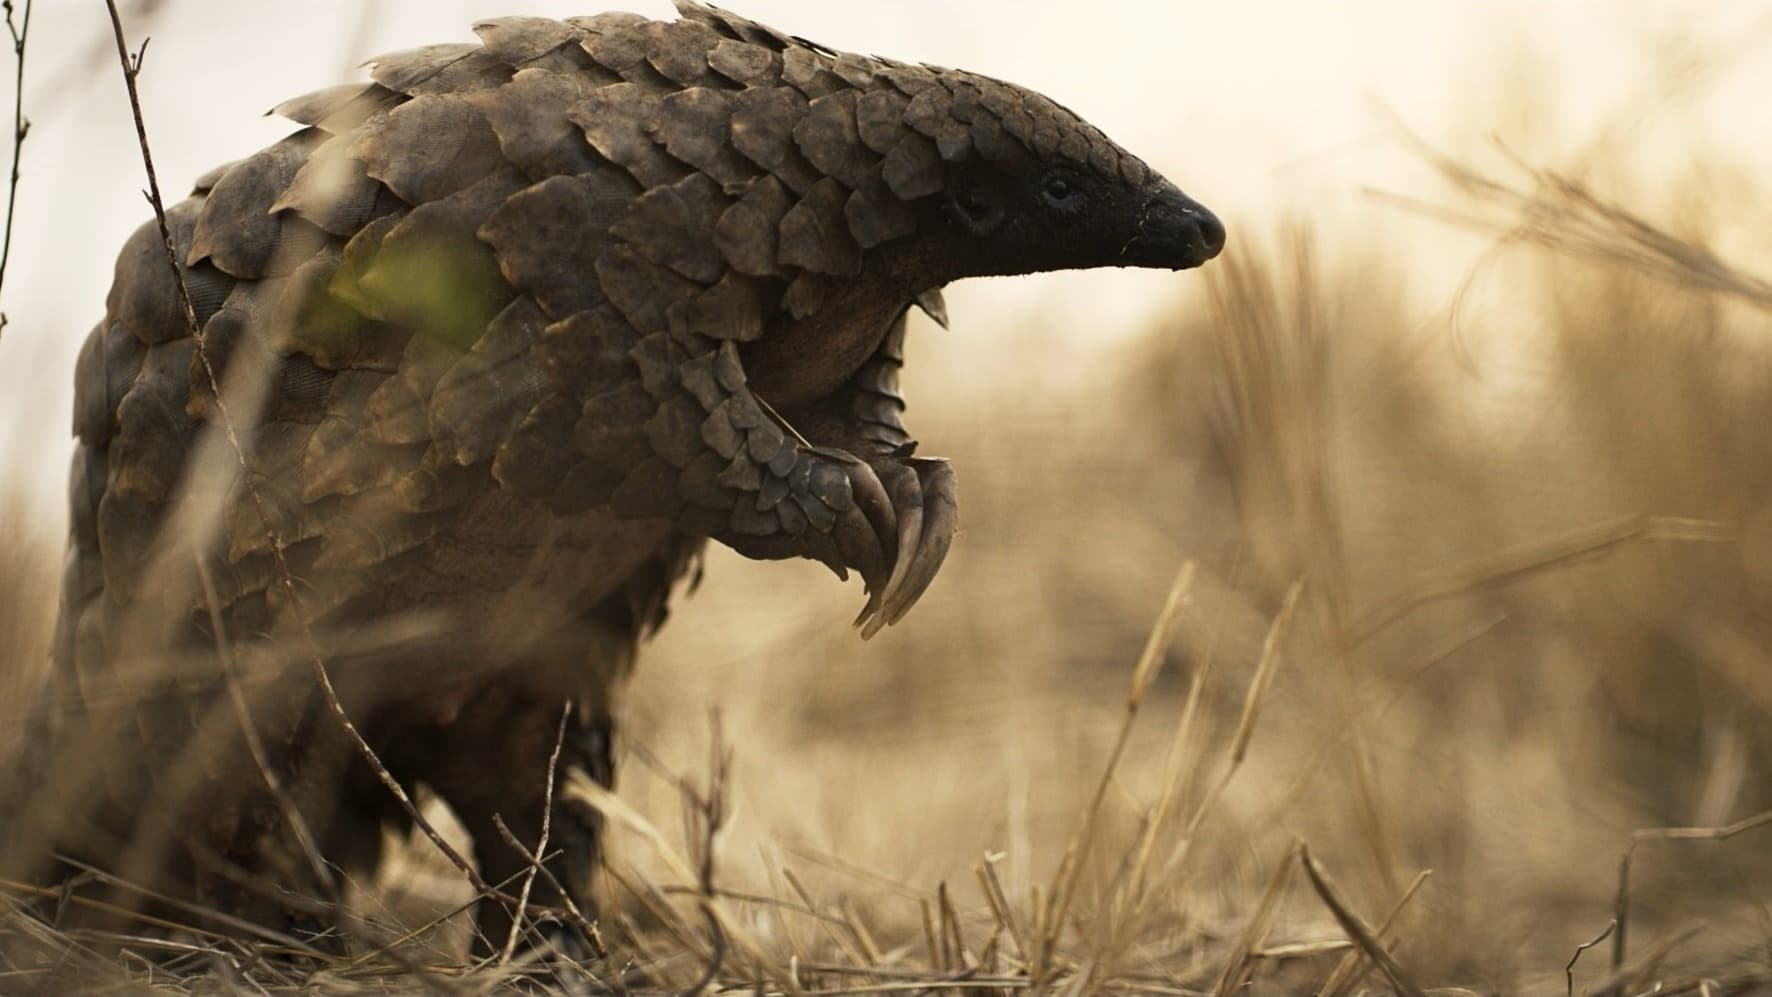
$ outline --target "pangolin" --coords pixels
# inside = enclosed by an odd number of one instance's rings
[[[320,90],[274,109],[301,128],[268,149],[203,176],[167,219],[202,338],[190,335],[156,226],[144,225],[122,250],[104,315],[77,361],[70,540],[51,673],[29,735],[28,798],[15,804],[10,853],[44,846],[114,902],[194,916],[187,902],[282,931],[310,923],[330,870],[367,870],[378,858],[383,823],[403,815],[324,703],[309,659],[321,658],[350,717],[395,780],[432,789],[463,822],[484,879],[506,883],[527,867],[494,820],[531,845],[539,835],[550,755],[610,782],[613,701],[640,639],[663,620],[668,595],[710,538],[753,558],[811,558],[864,579],[863,635],[901,619],[937,574],[956,527],[956,478],[946,462],[917,454],[897,386],[907,310],[918,305],[946,324],[939,289],[958,278],[1092,267],[1192,268],[1219,252],[1225,232],[1211,213],[1064,107],[1035,92],[973,73],[839,52],[691,0],[668,22],[617,12],[562,20],[509,16],[475,25],[479,43],[434,45],[374,60],[370,82]],[[555,803],[552,872],[570,898],[588,907],[596,817]],[[495,904],[481,917],[490,938],[508,929],[508,911]],[[545,878],[534,899],[560,900]]]

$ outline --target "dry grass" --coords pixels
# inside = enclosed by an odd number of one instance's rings
[[[776,994],[1434,992],[1744,993],[1772,986],[1772,870],[1764,859],[1772,782],[1772,460],[1763,429],[1772,400],[1767,281],[1708,252],[1705,232],[1674,232],[1574,178],[1501,164],[1504,180],[1442,158],[1458,218],[1503,236],[1502,303],[1479,314],[1420,315],[1407,304],[1408,266],[1295,231],[1254,236],[1204,274],[1204,295],[1088,373],[1032,368],[989,384],[921,340],[910,364],[918,427],[966,476],[966,530],[941,580],[908,624],[862,646],[842,624],[856,597],[811,565],[757,564],[716,553],[705,590],[684,602],[630,687],[620,794],[576,777],[566,791],[603,809],[613,825],[600,928],[612,955],[581,966],[510,954],[476,967],[461,956],[468,885],[421,840],[356,896],[367,946],[356,960],[278,959],[272,946],[193,930],[170,941],[73,935],[20,908],[0,914],[0,993],[422,993],[751,990]],[[1,745],[46,652],[56,543],[14,515],[0,520]],[[1524,359],[1506,370],[1482,369],[1463,347],[1474,342]],[[99,957],[89,945],[122,941],[128,957]]]

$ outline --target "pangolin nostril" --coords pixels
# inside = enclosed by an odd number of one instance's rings
[[[1195,216],[1195,221],[1208,258],[1217,256],[1222,250],[1226,241],[1226,233],[1223,223],[1210,211],[1202,206],[1197,206],[1191,211]]]

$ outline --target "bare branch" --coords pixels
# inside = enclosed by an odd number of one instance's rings
[[[5,22],[12,42],[16,66],[13,145],[3,240],[0,246],[0,290],[4,287],[5,274],[9,260],[16,212],[16,200],[21,174],[22,147],[30,129],[30,122],[23,115],[23,95],[26,47],[32,10],[32,0],[24,0],[21,17],[15,22],[15,7],[12,0],[4,0],[0,7],[4,12]],[[8,320],[4,312],[0,310],[0,333],[4,330]]]
[[[532,856],[524,853],[530,864],[518,893],[518,908],[515,912],[498,963],[500,967],[507,966],[513,956],[520,933],[518,929],[523,912],[527,909],[535,880],[543,865],[551,830],[551,817],[557,768],[572,710],[571,702],[563,704],[555,742],[546,767],[544,793],[539,837]],[[510,834],[501,820],[498,827],[503,834]]]
[[[1573,997],[1574,985],[1573,973],[1576,966],[1583,954],[1588,950],[1597,946],[1609,938],[1618,926],[1618,921],[1614,919],[1609,921],[1606,927],[1592,939],[1578,945],[1565,966],[1566,984],[1566,992],[1569,997]]]

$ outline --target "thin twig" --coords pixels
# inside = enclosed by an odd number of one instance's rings
[[[1573,972],[1582,955],[1588,950],[1597,946],[1606,940],[1618,927],[1619,922],[1615,919],[1609,921],[1606,927],[1592,939],[1584,943],[1579,944],[1565,966],[1566,984],[1566,992],[1569,997],[1573,997],[1574,987]]]
[[[23,115],[23,96],[26,48],[32,9],[32,0],[25,0],[21,18],[15,24],[13,0],[5,0],[0,6],[4,11],[6,25],[12,41],[16,68],[13,144],[3,242],[0,252],[0,288],[4,287],[5,274],[9,260],[16,212],[16,199],[21,176],[22,147],[30,129],[30,122]],[[4,312],[0,310],[0,331],[4,330],[8,320]]]
[[[539,852],[531,853],[509,829],[499,815],[494,814],[493,821],[503,841],[534,865],[539,874],[561,899],[562,905],[574,919],[570,923],[582,930],[595,958],[603,959],[608,957],[609,953],[597,925],[586,917],[566,889],[564,885],[547,865],[544,857]],[[547,913],[551,908],[532,905],[532,909]]]
[[[551,816],[557,767],[573,705],[568,701],[563,706],[555,741],[546,766],[544,793],[539,838],[518,894],[518,908],[512,915],[512,922],[497,964],[501,968],[507,966],[515,952],[521,919],[528,906],[534,882],[543,865],[551,829]],[[508,827],[500,829],[508,834]]]
[[[250,755],[291,830],[318,883],[335,910],[341,903],[336,881],[320,852],[312,831],[269,759],[239,676],[238,667],[228,635],[212,573],[204,557],[199,553],[193,558],[204,595],[219,663],[223,672],[230,699]]]

